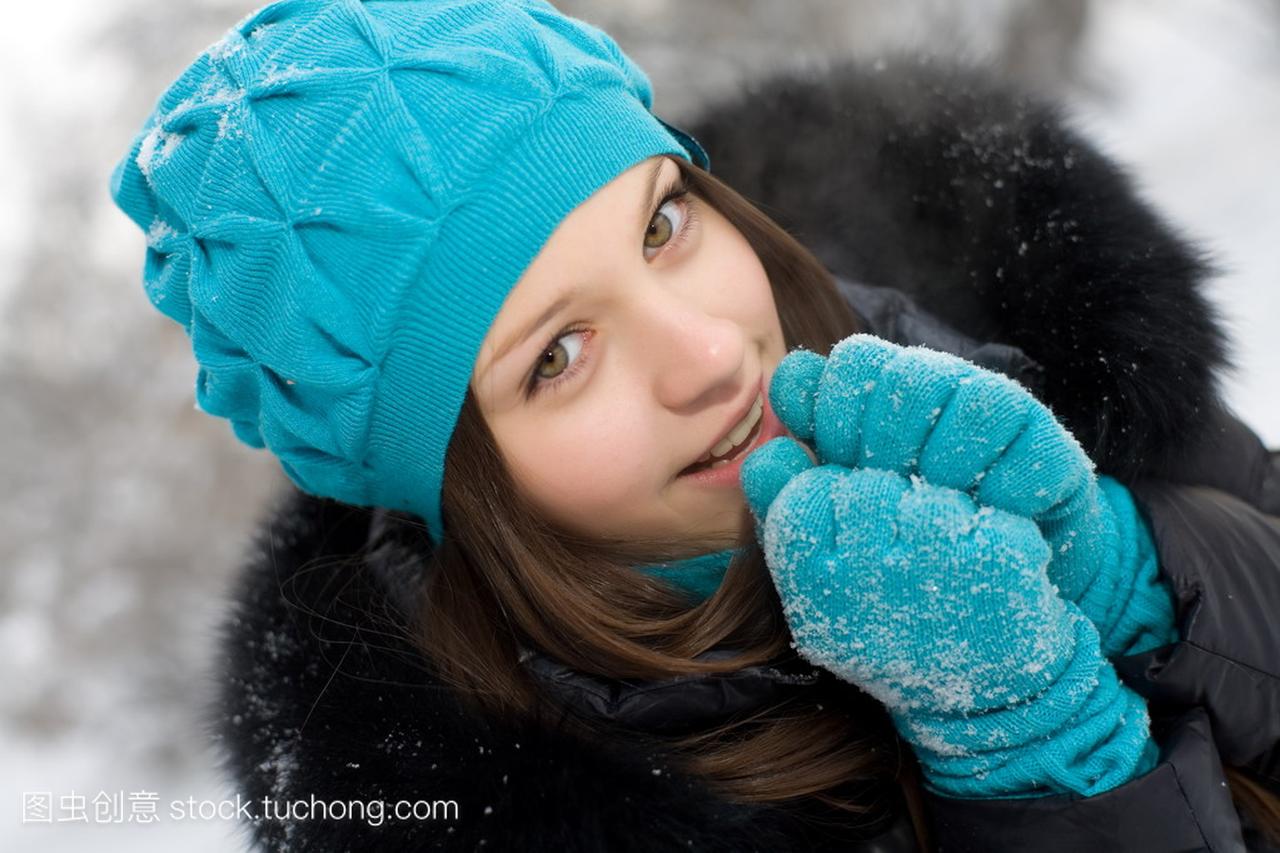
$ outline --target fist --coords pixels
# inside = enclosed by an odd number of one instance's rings
[[[903,347],[869,335],[857,334],[836,343],[827,359],[807,350],[794,350],[783,359],[772,377],[769,390],[771,407],[791,433],[801,440],[813,443],[818,461],[853,468],[872,468],[908,476],[917,475],[932,484],[971,493],[979,503],[1033,519],[1075,496],[1094,476],[1093,465],[1073,436],[1023,386],[1003,375],[982,368],[956,356],[919,347]]]
[[[1050,550],[1033,521],[976,503],[967,494],[888,471],[852,469],[836,464],[813,465],[797,442],[781,436],[756,449],[743,463],[744,492],[759,523],[761,545],[799,654],[863,689],[895,711],[974,712],[1013,705],[1046,689],[1070,662],[1078,626],[1046,578]]]

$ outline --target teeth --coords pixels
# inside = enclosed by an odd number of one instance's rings
[[[700,464],[709,460],[713,457],[723,456],[746,439],[760,419],[763,409],[763,400],[762,395],[758,395],[751,409],[741,422],[729,432],[729,434],[714,446],[709,453],[700,458],[695,464]]]

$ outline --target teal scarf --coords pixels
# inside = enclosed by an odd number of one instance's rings
[[[703,602],[717,590],[732,559],[739,552],[734,547],[724,550],[698,555],[673,562],[636,566],[636,568],[667,581],[687,592],[696,599],[697,604]]]

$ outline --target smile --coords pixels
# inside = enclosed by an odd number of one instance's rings
[[[737,452],[748,444],[747,439],[755,434],[763,413],[763,395],[758,395],[748,414],[719,442],[711,450],[697,461],[693,467],[710,462],[712,467],[730,460]]]

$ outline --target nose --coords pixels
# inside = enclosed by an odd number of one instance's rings
[[[657,295],[650,291],[643,317],[644,328],[638,340],[644,351],[637,353],[651,372],[655,398],[674,411],[689,410],[739,400],[744,394],[747,342],[746,332],[736,320],[713,315],[700,306],[665,292]]]

